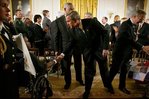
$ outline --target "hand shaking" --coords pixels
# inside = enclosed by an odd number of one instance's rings
[[[65,57],[63,55],[59,55],[56,57],[56,61],[59,62]]]
[[[149,55],[149,46],[143,46],[142,49],[144,52],[147,52],[145,53]]]

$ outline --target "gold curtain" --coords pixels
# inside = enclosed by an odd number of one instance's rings
[[[62,11],[64,7],[64,4],[67,2],[71,2],[74,6],[76,11],[78,11],[78,14],[79,12],[81,18],[84,18],[84,14],[87,12],[89,12],[93,14],[93,17],[96,17],[97,13],[97,8],[98,0],[60,0],[60,7]]]

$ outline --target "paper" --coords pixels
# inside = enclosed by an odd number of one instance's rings
[[[14,41],[16,41],[16,44],[19,49],[23,52],[24,60],[24,65],[25,71],[29,72],[30,73],[35,76],[36,74],[36,72],[32,61],[27,47],[22,34],[21,33],[12,37],[14,38]]]

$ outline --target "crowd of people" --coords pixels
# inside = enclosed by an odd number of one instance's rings
[[[49,10],[43,10],[43,15],[44,17],[42,22],[42,17],[40,14],[36,14],[32,20],[28,18],[23,19],[23,14],[20,8],[16,10],[16,17],[12,23],[10,20],[10,14],[9,16],[10,9],[8,8],[9,0],[1,0],[0,3],[0,66],[0,77],[1,81],[0,88],[0,97],[7,99],[19,99],[19,90],[18,77],[20,68],[18,65],[19,60],[17,56],[18,49],[12,37],[12,36],[17,34],[22,33],[29,43],[31,48],[39,48],[39,55],[42,56],[44,55],[45,47],[55,52],[56,59],[61,65],[62,75],[64,75],[65,84],[64,89],[66,90],[70,88],[72,81],[71,73],[72,57],[73,55],[75,72],[76,76],[76,80],[81,86],[85,86],[85,91],[83,94],[83,98],[88,98],[90,94],[94,76],[96,75],[96,63],[98,63],[101,78],[104,86],[111,94],[115,93],[112,82],[116,74],[120,71],[119,85],[119,89],[123,92],[127,94],[131,93],[126,87],[126,83],[127,65],[129,61],[132,57],[132,53],[133,49],[142,50],[149,55],[149,23],[145,22],[146,12],[142,10],[138,10],[131,13],[131,18],[125,18],[125,17],[120,20],[120,15],[115,15],[113,24],[108,24],[108,19],[105,15],[102,19],[100,24],[97,18],[92,16],[92,13],[85,13],[84,19],[80,19],[80,16],[77,11],[75,11],[72,3],[65,3],[64,8],[64,15],[59,16],[53,22],[49,18]],[[109,51],[112,51],[112,63],[109,70],[109,66],[107,59],[108,54],[109,56]],[[84,74],[85,79],[83,79],[82,74],[82,61],[84,61]]]

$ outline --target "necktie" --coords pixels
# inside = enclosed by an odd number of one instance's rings
[[[136,42],[138,39],[138,35],[141,33],[139,32],[142,26],[140,23],[137,29],[136,36]]]
[[[139,31],[141,29],[142,25],[140,23],[137,30],[137,34],[140,34]]]

